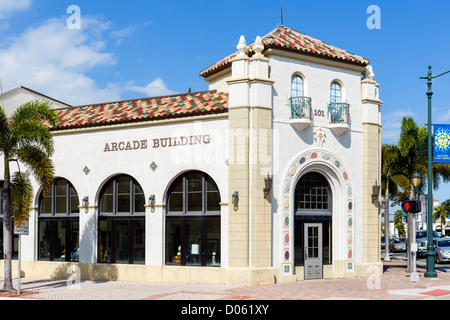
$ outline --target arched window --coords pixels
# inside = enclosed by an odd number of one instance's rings
[[[98,254],[98,262],[111,263],[118,263],[141,264],[145,263],[145,198],[144,193],[140,185],[131,177],[127,175],[119,175],[112,178],[105,184],[100,193],[99,202],[99,213]]]
[[[331,84],[330,93],[330,102],[333,103],[338,103],[342,102],[342,93],[340,84],[336,82],[334,82]]]
[[[331,256],[332,250],[331,246],[332,218],[332,193],[327,179],[321,174],[317,172],[309,172],[301,177],[296,186],[294,196],[295,236],[295,265],[304,265],[304,251],[307,246],[305,243],[305,225],[312,223],[321,224],[322,234],[321,244],[322,264],[331,264]]]
[[[166,264],[207,266],[220,266],[221,249],[220,233],[220,194],[217,185],[207,174],[197,171],[192,171],[184,174],[177,178],[171,185],[168,192],[167,201],[166,230]]]
[[[79,261],[79,200],[77,192],[71,183],[67,179],[59,178],[54,180],[51,191],[48,195],[40,194],[39,198],[38,215],[38,259],[50,261]]]
[[[292,98],[297,97],[303,97],[304,95],[304,90],[303,79],[299,76],[297,75],[292,78],[291,89],[291,96]]]

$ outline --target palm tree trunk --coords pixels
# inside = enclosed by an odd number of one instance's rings
[[[4,267],[4,284],[3,291],[14,291],[14,288],[12,284],[12,242],[12,226],[11,203],[11,188],[10,179],[9,162],[9,158],[5,155],[4,160],[5,170],[3,192],[3,212],[4,214],[3,225]]]

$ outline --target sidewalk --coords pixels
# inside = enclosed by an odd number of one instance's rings
[[[450,274],[437,271],[438,278],[424,278],[425,267],[417,265],[417,271],[420,276],[420,282],[411,282],[409,274],[406,270],[406,261],[392,259],[392,261],[384,264],[384,274],[380,277],[361,279],[316,280],[282,284],[254,286],[230,285],[206,285],[120,282],[92,281],[82,281],[78,283],[65,280],[49,280],[21,279],[21,294],[18,298],[16,293],[0,293],[0,299],[58,300],[221,300],[340,300],[405,300],[450,299]],[[14,279],[14,285],[17,289],[17,279]],[[3,286],[2,280],[0,286]]]

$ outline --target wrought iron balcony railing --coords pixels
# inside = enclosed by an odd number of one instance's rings
[[[293,97],[289,99],[289,105],[291,109],[291,119],[311,119],[311,98],[307,97]]]
[[[347,103],[330,103],[328,107],[328,117],[331,124],[349,124],[349,111],[350,105]]]

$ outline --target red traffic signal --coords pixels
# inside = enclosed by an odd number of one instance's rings
[[[417,200],[408,200],[403,202],[402,208],[405,213],[417,213],[421,211],[421,202]]]

